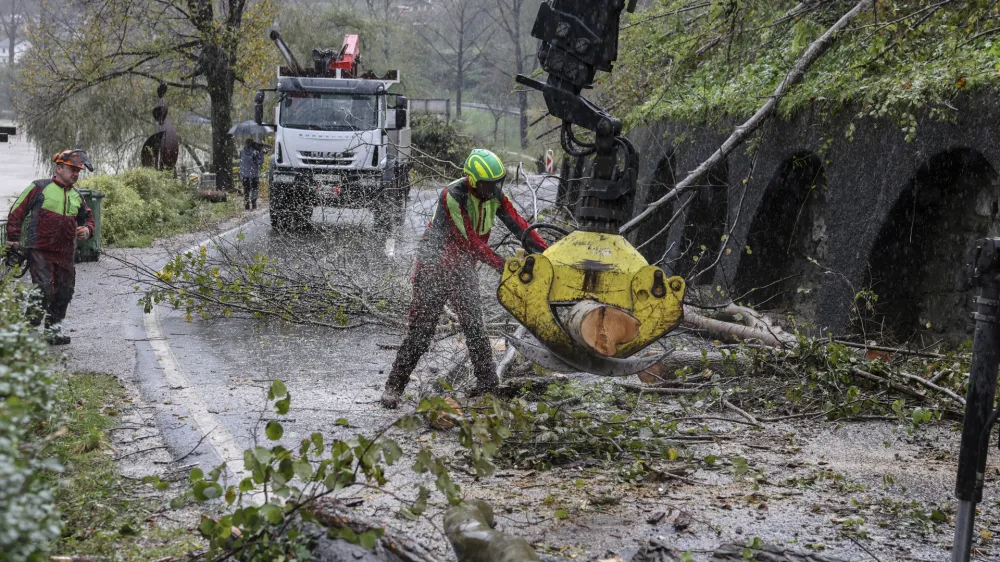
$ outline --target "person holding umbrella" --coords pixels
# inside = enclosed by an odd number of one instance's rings
[[[233,126],[228,132],[229,136],[245,135],[253,137],[247,139],[244,147],[240,152],[240,177],[243,189],[246,210],[256,209],[256,201],[258,196],[260,171],[264,161],[264,155],[267,150],[263,144],[259,143],[255,139],[272,132],[271,128],[252,121],[243,121]]]
[[[240,153],[240,172],[241,182],[243,189],[245,205],[245,210],[256,210],[259,187],[259,182],[260,170],[263,164],[264,158],[263,146],[248,137],[244,147]]]

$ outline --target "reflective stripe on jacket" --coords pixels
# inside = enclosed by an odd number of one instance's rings
[[[38,180],[32,183],[16,200],[8,216],[7,229],[7,239],[13,241],[20,240],[22,247],[57,254],[72,256],[75,250],[76,230],[77,226],[86,226],[93,236],[95,228],[92,212],[76,189],[59,185],[54,179]]]
[[[469,190],[466,179],[462,178],[448,185],[443,191],[436,208],[432,220],[424,234],[420,244],[419,255],[420,262],[425,264],[438,263],[445,265],[471,264],[479,260],[499,271],[505,261],[488,246],[489,236],[497,216],[518,239],[529,225],[518,213],[505,193],[500,188],[489,200],[482,200]],[[532,231],[529,236],[533,251],[540,252],[548,247],[536,231]]]

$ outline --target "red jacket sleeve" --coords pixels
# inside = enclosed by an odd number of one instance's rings
[[[85,213],[85,220],[82,226],[86,226],[89,230],[91,236],[95,235],[96,226],[94,220],[92,211],[86,203],[81,197],[81,213]]]
[[[6,227],[7,241],[19,241],[20,239],[22,226],[31,203],[36,195],[36,189],[33,183],[19,196],[9,212]]]
[[[507,196],[503,193],[500,207],[498,214],[501,220],[508,229],[520,240],[523,233],[529,226],[525,220],[521,217]],[[538,253],[544,251],[548,246],[538,233],[537,229],[529,233],[529,238],[535,248],[531,249]]]

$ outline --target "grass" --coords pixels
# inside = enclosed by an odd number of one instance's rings
[[[200,548],[200,541],[186,529],[171,529],[160,527],[152,516],[166,501],[141,482],[122,478],[112,457],[110,430],[118,425],[122,409],[128,405],[126,391],[114,377],[101,374],[83,373],[70,376],[67,382],[64,420],[65,434],[50,443],[48,453],[59,459],[65,470],[57,476],[57,501],[63,523],[63,536],[51,548],[56,555],[105,556],[115,560],[152,560],[184,554]]]
[[[515,115],[505,114],[500,122],[495,142],[493,137],[494,119],[490,111],[462,108],[462,130],[467,134],[473,135],[478,139],[505,150],[516,153],[523,152],[532,156],[535,148],[531,146],[523,151],[520,146],[519,127],[519,117]]]

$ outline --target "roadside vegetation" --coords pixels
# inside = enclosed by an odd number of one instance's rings
[[[45,454],[61,463],[62,471],[48,474],[48,483],[55,491],[56,502],[61,516],[62,530],[59,538],[51,544],[50,552],[60,555],[108,557],[115,560],[155,560],[173,556],[180,557],[199,548],[199,539],[188,529],[181,527],[164,528],[155,516],[162,511],[166,503],[161,494],[154,493],[139,480],[124,478],[117,467],[115,456],[117,452],[112,444],[112,431],[120,427],[122,412],[129,407],[129,398],[125,389],[115,377],[98,373],[76,373],[66,377],[64,389],[60,396],[60,436],[48,443]]]
[[[138,482],[122,478],[113,456],[111,433],[119,424],[119,418],[128,401],[125,390],[113,376],[88,373],[64,375],[35,328],[30,327],[22,314],[29,287],[7,276],[0,279],[0,465],[0,559],[9,562],[46,560],[49,554],[111,556],[116,560],[150,560],[194,550],[197,542],[183,530],[162,530],[151,517],[163,501]]]
[[[102,243],[107,246],[124,247],[148,247],[155,238],[199,230],[240,214],[243,208],[242,198],[232,193],[226,202],[212,203],[199,198],[197,190],[174,178],[168,173],[147,169],[138,168],[112,175],[97,175],[84,178],[79,184],[78,188],[97,190],[106,195],[102,201],[101,224]]]

